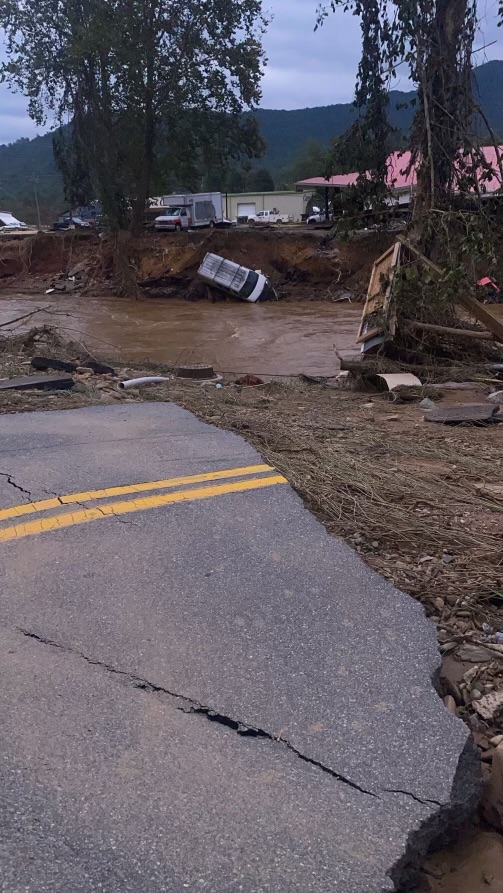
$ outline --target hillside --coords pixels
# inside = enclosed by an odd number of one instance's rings
[[[37,223],[35,189],[40,207],[42,222],[48,223],[59,213],[64,203],[61,177],[55,166],[52,145],[52,134],[47,134],[31,139],[23,138],[7,146],[0,146],[0,205],[4,210],[8,210],[30,223]]]
[[[277,110],[259,109],[256,114],[260,123],[261,131],[267,145],[267,151],[261,162],[274,173],[291,162],[307,140],[314,139],[327,146],[333,138],[343,133],[351,125],[355,118],[355,110],[352,103],[342,104],[294,110]],[[484,64],[475,69],[475,95],[494,132],[503,135],[503,61],[495,60]],[[416,96],[415,92],[392,91],[389,95],[389,119],[393,127],[405,134],[409,129],[415,109],[409,105]],[[408,104],[408,108],[396,108],[403,104]]]
[[[52,152],[52,136],[48,134],[31,140],[23,139],[7,146],[0,146],[0,204],[30,222],[36,222],[35,203],[35,188],[37,192],[43,221],[47,222],[55,216],[64,204],[60,178],[55,168]],[[290,164],[309,140],[316,140],[323,145],[328,145],[332,139],[346,130],[354,120],[355,110],[352,103],[285,111],[281,110],[259,109],[256,114],[267,146],[265,156],[258,163],[276,175]],[[477,98],[494,132],[503,135],[503,60],[487,62],[475,69],[475,77]],[[415,96],[414,92],[392,91],[390,95],[389,114],[392,125],[404,134],[409,130],[414,110],[409,103]],[[319,171],[311,171],[303,176],[315,175]]]

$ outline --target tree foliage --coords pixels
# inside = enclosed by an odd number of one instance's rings
[[[476,279],[481,273],[501,276],[498,247],[503,237],[498,198],[485,206],[481,199],[487,182],[499,173],[499,181],[503,183],[503,167],[494,135],[489,127],[489,138],[496,148],[497,172],[487,161],[481,149],[480,120],[488,126],[488,119],[476,104],[473,92],[472,52],[477,25],[477,0],[332,0],[319,11],[319,25],[331,11],[341,8],[360,17],[362,34],[362,56],[358,72],[355,101],[360,116],[351,133],[360,137],[359,170],[364,209],[376,210],[386,202],[386,187],[392,187],[385,160],[390,133],[386,113],[386,90],[398,67],[404,65],[409,78],[417,87],[417,101],[409,139],[411,154],[410,166],[418,173],[409,235],[423,252],[441,262],[445,271],[430,292],[417,288],[423,274],[419,270],[411,288],[410,271],[401,266],[393,281],[397,314],[420,314],[431,322],[451,320],[454,326],[457,318],[456,302],[460,293],[474,293]]]
[[[7,61],[0,66],[0,77],[29,96],[29,114],[42,125],[49,114],[59,125],[70,124],[59,134],[55,153],[69,194],[87,192],[90,185],[101,204],[112,231],[127,229],[132,212],[133,226],[140,227],[152,182],[162,183],[163,172],[194,182],[202,164],[246,153],[258,155],[262,146],[253,118],[243,118],[242,110],[257,105],[260,95],[260,81],[264,58],[260,40],[266,23],[262,13],[262,0],[54,0],[0,0],[0,24],[7,34]]]
[[[331,11],[340,7],[359,16],[362,30],[362,56],[358,71],[355,102],[360,114],[353,130],[359,136],[362,149],[359,169],[370,171],[374,191],[378,199],[384,196],[387,173],[386,158],[390,136],[386,112],[386,93],[389,82],[399,66],[405,65],[410,79],[417,86],[418,96],[409,145],[412,150],[412,162],[418,168],[418,184],[415,210],[418,217],[428,213],[432,208],[449,206],[454,191],[482,182],[489,172],[484,170],[485,163],[477,147],[480,141],[475,132],[478,108],[473,95],[472,49],[477,23],[476,0],[374,0],[332,0],[319,12],[319,25]]]
[[[278,180],[285,188],[293,188],[298,181],[309,178],[323,176],[329,174],[328,153],[327,148],[318,139],[309,139],[297,153],[291,164],[288,165],[281,170]],[[329,172],[334,173],[334,169]]]
[[[259,167],[251,170],[247,178],[246,185],[247,191],[254,192],[270,192],[274,191],[275,187],[274,181],[270,172],[266,167]]]

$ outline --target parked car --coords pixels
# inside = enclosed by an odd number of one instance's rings
[[[249,216],[247,222],[252,225],[259,224],[287,224],[293,222],[293,216],[286,214],[280,214],[278,209],[274,208],[271,210],[264,210]]]
[[[24,231],[28,229],[28,225],[24,223],[18,224],[12,224],[0,225],[0,233],[4,233]]]
[[[5,233],[28,229],[28,225],[24,222],[20,221],[9,212],[0,212],[0,232],[5,232]]]
[[[53,231],[74,229],[77,228],[91,228],[91,224],[79,217],[65,217],[55,222],[52,226]]]
[[[322,223],[327,223],[327,217],[325,211],[317,207],[313,207],[313,213],[308,217],[306,222],[310,225]],[[332,216],[329,212],[328,222],[332,222]]]

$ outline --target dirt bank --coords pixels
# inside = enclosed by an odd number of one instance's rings
[[[100,243],[96,235],[89,236],[83,233],[73,231],[68,233],[39,233],[21,238],[2,236],[0,240],[0,289],[20,281],[33,282],[33,287],[38,289],[45,275],[62,273],[81,261],[87,262],[91,265],[96,266],[96,256]]]
[[[376,233],[362,234],[352,242],[338,243],[329,240],[327,234],[300,228],[252,230],[238,228],[226,230],[202,230],[191,233],[146,234],[144,238],[131,244],[131,260],[140,281],[161,277],[161,281],[144,290],[145,294],[160,297],[186,297],[193,300],[207,297],[206,288],[196,280],[197,270],[206,252],[210,251],[253,269],[259,269],[268,276],[282,298],[293,300],[320,300],[335,301],[349,294],[353,300],[361,300],[365,292],[373,261],[390,244],[391,236]],[[111,252],[107,239],[100,239],[95,233],[41,233],[21,240],[4,238],[0,242],[0,288],[40,294],[55,286],[89,295],[113,293]],[[68,283],[68,275],[75,270],[75,282]]]

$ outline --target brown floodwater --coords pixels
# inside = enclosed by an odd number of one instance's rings
[[[217,371],[274,375],[290,375],[304,372],[315,375],[331,375],[339,369],[336,350],[343,356],[350,356],[358,350],[355,341],[361,310],[361,305],[346,302],[334,304],[324,302],[292,303],[273,302],[257,304],[222,302],[215,303],[205,302],[190,303],[176,300],[148,300],[139,302],[111,297],[95,298],[61,295],[41,298],[33,295],[11,294],[0,298],[0,325],[42,307],[35,316],[16,325],[16,331],[44,323],[56,326],[62,335],[85,344],[94,353],[133,362],[146,361],[164,363],[210,363]],[[3,327],[2,332],[6,333],[10,327]]]

